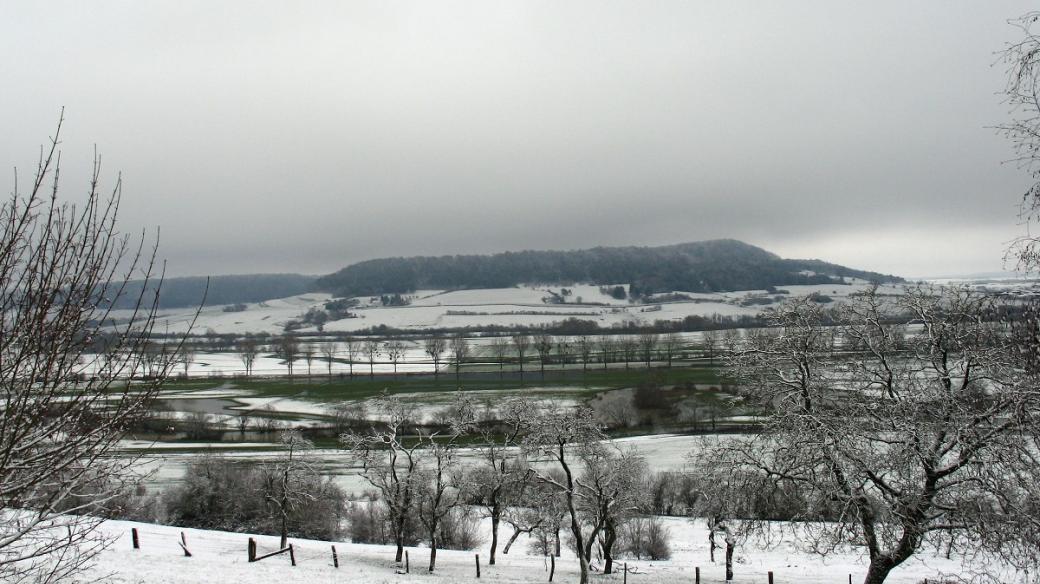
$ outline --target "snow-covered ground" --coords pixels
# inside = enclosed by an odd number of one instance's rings
[[[394,562],[394,547],[292,539],[297,566],[292,567],[286,553],[251,564],[247,560],[248,535],[109,520],[101,526],[102,532],[114,538],[113,545],[99,556],[96,566],[80,575],[77,581],[122,584],[166,584],[251,582],[255,583],[308,584],[349,582],[353,584],[400,583],[452,584],[461,582],[530,583],[548,581],[548,562],[544,557],[528,555],[529,541],[523,535],[506,556],[499,551],[495,567],[486,565],[490,527],[487,520],[481,525],[486,542],[473,551],[439,550],[436,574],[427,573],[428,549],[409,548],[411,574],[402,574]],[[793,541],[782,541],[772,547],[751,540],[736,549],[735,584],[764,584],[771,570],[777,583],[838,584],[863,581],[867,563],[865,556],[854,549],[823,557],[809,554]],[[703,522],[676,518],[663,518],[671,537],[672,559],[665,561],[621,559],[617,567],[629,564],[628,581],[634,584],[692,584],[697,566],[704,584],[725,582],[725,571],[721,552],[716,552],[717,563],[709,562],[707,531]],[[951,560],[926,552],[896,569],[886,581],[895,584],[916,584],[925,579],[961,573],[958,557]],[[565,550],[557,561],[554,582],[571,583],[578,580],[578,566],[573,554]],[[271,536],[256,536],[260,555],[277,549],[278,539]],[[594,572],[592,582],[622,582],[623,574],[604,575]],[[138,528],[141,550],[132,550],[130,528]],[[193,556],[185,557],[179,545],[181,531]],[[335,544],[341,567],[332,567],[331,545]],[[474,554],[480,554],[481,578],[476,580]],[[1016,581],[1009,575],[1005,581]]]
[[[594,285],[567,286],[566,304],[555,304],[548,301],[555,295],[561,296],[562,286],[521,286],[509,288],[446,291],[424,290],[408,295],[409,306],[385,307],[371,297],[358,298],[359,306],[350,310],[358,317],[327,322],[324,329],[330,332],[350,332],[383,325],[403,330],[522,325],[528,326],[547,325],[570,317],[596,321],[601,327],[660,320],[680,320],[688,316],[728,316],[753,315],[764,309],[764,305],[747,303],[752,300],[786,295],[757,290],[717,293],[675,292],[691,299],[662,302],[658,304],[632,304],[603,293]],[[333,297],[323,293],[310,293],[248,305],[245,310],[225,313],[224,306],[211,306],[202,310],[192,330],[196,333],[210,332],[235,334],[260,333],[281,334],[287,322],[299,318],[311,308],[321,308]],[[781,286],[792,296],[818,293],[840,301],[851,294],[864,290],[869,284],[862,281],[852,281],[846,285]],[[187,331],[195,315],[192,309],[169,309],[158,312],[156,330],[179,334]],[[129,311],[113,311],[111,317],[117,319],[130,317]],[[883,286],[882,293],[897,293],[901,288],[897,286]],[[312,325],[298,330],[307,333],[318,332]]]

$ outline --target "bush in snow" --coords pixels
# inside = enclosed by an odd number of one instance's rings
[[[467,508],[455,507],[440,521],[438,537],[438,546],[444,549],[461,550],[471,550],[485,542],[479,531],[480,520]]]
[[[637,517],[625,523],[619,531],[618,548],[622,556],[632,557],[636,559],[666,560],[671,558],[670,541],[671,535],[669,530],[658,517]]]
[[[169,491],[164,498],[170,524],[206,529],[251,532],[276,535],[280,533],[281,516],[269,502],[280,499],[280,481],[268,480],[276,469],[245,463],[235,463],[221,457],[207,455],[199,458],[189,466],[182,484]],[[301,474],[294,478],[294,489],[308,494],[297,499],[287,517],[287,533],[293,537],[333,540],[342,536],[341,522],[345,515],[345,494],[330,479],[312,474]]]

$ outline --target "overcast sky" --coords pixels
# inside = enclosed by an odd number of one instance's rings
[[[84,190],[94,144],[102,154],[109,183],[122,170],[125,188],[121,224],[127,231],[162,226],[161,252],[174,275],[268,272],[324,273],[355,261],[384,256],[665,244],[725,237],[741,239],[788,257],[818,258],[872,270],[915,276],[1000,270],[1005,243],[1020,231],[1015,215],[1027,173],[1005,164],[1011,149],[990,127],[1008,119],[999,95],[1005,70],[996,53],[1017,34],[1005,21],[1035,7],[1030,1],[686,1],[410,2],[178,2],[3,2],[0,10],[0,163],[26,177],[65,105],[62,187],[70,197]]]

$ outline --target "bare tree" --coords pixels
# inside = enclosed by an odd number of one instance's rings
[[[362,352],[367,358],[370,368],[370,377],[374,377],[374,367],[375,357],[380,353],[380,345],[377,339],[366,339],[362,346]]]
[[[311,448],[314,445],[295,430],[289,430],[282,433],[280,441],[284,449],[284,456],[262,474],[265,483],[263,491],[265,500],[274,511],[279,520],[280,548],[287,548],[289,519],[296,508],[308,500],[313,500],[314,496],[306,487],[313,485],[313,481],[303,480],[303,475],[317,475],[301,455],[304,450]]]
[[[11,196],[0,205],[0,387],[3,393],[0,424],[0,576],[6,582],[52,582],[73,575],[109,543],[96,529],[101,509],[134,486],[135,456],[108,456],[125,433],[146,411],[174,363],[164,360],[147,381],[132,384],[124,381],[143,366],[145,343],[153,331],[162,274],[155,266],[155,247],[119,233],[115,224],[122,188],[118,179],[110,195],[103,194],[99,185],[101,162],[96,156],[86,195],[76,207],[59,200],[59,124],[48,148],[43,150],[27,193],[16,180]],[[120,302],[130,304],[129,319],[114,319],[109,311]],[[145,284],[136,288],[127,285],[131,278],[145,278]],[[103,368],[106,375],[90,375],[91,370]]]
[[[360,341],[353,337],[349,336],[343,339],[348,358],[349,374],[352,379],[354,375],[353,370],[353,365],[362,353],[362,345]]]
[[[1012,120],[997,127],[1011,142],[1015,151],[1014,162],[1031,172],[1032,183],[1023,194],[1020,209],[1020,217],[1027,228],[1026,235],[1016,238],[1008,252],[1009,258],[1015,260],[1020,270],[1033,271],[1040,267],[1040,238],[1029,232],[1028,228],[1040,218],[1040,168],[1036,167],[1040,159],[1040,37],[1035,30],[1036,24],[1040,17],[1040,12],[1033,11],[1013,20],[1010,23],[1020,29],[1022,39],[1008,45],[1004,52],[1004,60],[1007,67],[1007,82],[1004,92]]]
[[[305,361],[307,366],[307,375],[310,379],[312,372],[312,364],[316,354],[316,349],[312,343],[306,343],[301,345],[299,350],[302,357]]]
[[[720,342],[718,330],[707,330],[702,332],[702,349],[704,353],[709,359],[709,364],[714,366],[714,360],[717,354]]]
[[[649,471],[646,460],[631,451],[626,451],[602,444],[591,444],[581,450],[583,473],[580,488],[581,506],[591,524],[591,530],[583,550],[586,560],[591,562],[593,546],[599,541],[604,561],[603,574],[612,573],[614,545],[617,541],[621,525],[636,514],[648,498],[643,482]]]
[[[353,458],[361,464],[363,478],[381,493],[381,503],[386,506],[388,519],[397,549],[395,559],[398,563],[402,562],[408,522],[413,512],[421,475],[419,471],[420,455],[417,451],[421,446],[420,441],[406,441],[405,431],[414,418],[414,411],[397,397],[385,394],[375,400],[371,409],[382,417],[366,432],[348,432],[340,436],[341,441],[350,451]]]
[[[651,367],[651,362],[658,344],[658,334],[649,332],[640,334],[638,338],[638,345],[640,354],[648,369]]]
[[[579,357],[583,366],[583,371],[587,371],[593,348],[593,340],[587,335],[580,335],[575,341],[575,346]]]
[[[293,375],[293,368],[294,362],[300,355],[300,344],[298,340],[294,335],[286,334],[280,338],[276,347],[278,354],[285,362],[290,379]]]
[[[608,369],[608,364],[612,361],[614,356],[618,349],[616,339],[609,335],[602,335],[597,338],[597,343],[600,352],[602,364],[604,369]]]
[[[237,349],[245,368],[245,372],[247,376],[251,375],[253,371],[253,365],[259,353],[259,346],[255,340],[251,336],[247,336],[237,344]]]
[[[540,370],[542,378],[544,379],[545,367],[549,360],[554,346],[554,339],[552,335],[547,332],[541,332],[534,336],[534,346],[539,358]]]
[[[561,365],[561,369],[565,369],[570,357],[573,348],[569,337],[563,336],[558,336],[556,339],[556,350],[560,365]]]
[[[440,361],[441,357],[447,349],[448,342],[442,335],[431,335],[424,340],[424,352],[431,357],[434,367],[435,378],[439,375]]]
[[[460,373],[460,369],[463,363],[468,357],[470,352],[468,343],[465,337],[461,333],[454,335],[451,339],[449,348],[454,364],[456,376],[456,383],[459,383]]]
[[[742,332],[740,329],[733,328],[731,329],[727,329],[722,332],[721,349],[726,352],[731,354],[740,351],[744,342]]]
[[[445,436],[419,433],[420,442],[425,445],[418,453],[429,462],[420,467],[418,485],[418,514],[421,522],[427,531],[430,549],[429,573],[435,572],[440,527],[443,521],[451,512],[462,504],[466,492],[463,485],[463,471],[456,452],[458,439],[471,428],[474,420],[474,410],[472,402],[459,393],[456,397],[447,421],[449,428]]]
[[[510,351],[510,345],[508,341],[500,337],[495,337],[491,342],[489,347],[493,356],[499,365],[500,373],[500,379],[504,377],[504,368],[505,362]]]
[[[625,368],[629,370],[629,364],[636,359],[639,346],[638,341],[631,335],[625,334],[619,336],[617,343],[618,349],[625,363]]]
[[[507,555],[512,546],[520,535],[527,533],[533,535],[540,545],[541,555],[560,555],[559,534],[567,514],[564,498],[560,491],[552,486],[537,482],[529,474],[524,476],[524,480],[515,484],[516,490],[508,494],[512,503],[503,509],[503,520],[514,529],[503,549],[503,555]],[[562,474],[557,472],[557,480],[562,482]]]
[[[398,363],[405,353],[405,347],[404,343],[397,339],[393,339],[384,343],[384,352],[392,363],[395,376],[396,376]]]
[[[513,345],[517,353],[521,381],[523,377],[525,355],[530,346],[531,340],[529,336],[521,333],[512,336],[511,339]]]
[[[529,405],[521,400],[505,402],[501,410],[499,425],[480,428],[480,441],[476,447],[482,462],[474,473],[475,492],[473,498],[482,509],[484,515],[491,520],[492,534],[489,557],[489,565],[495,565],[499,536],[499,525],[506,510],[517,502],[528,473],[527,465],[522,460],[517,450]]]
[[[673,359],[682,347],[683,343],[682,338],[679,334],[673,332],[671,333],[665,334],[661,340],[661,346],[664,351],[668,369],[672,367]]]
[[[577,550],[585,550],[589,535],[584,529],[580,510],[581,496],[577,472],[583,450],[594,447],[605,438],[594,418],[592,410],[586,407],[568,408],[552,403],[545,407],[531,409],[526,415],[524,447],[528,452],[548,460],[561,471],[563,475],[555,475],[542,467],[534,467],[538,481],[557,489],[563,498],[569,519],[571,533]],[[589,561],[585,553],[579,553],[580,584],[587,584],[589,579]]]
[[[825,501],[837,508],[832,521],[794,522],[798,529],[823,553],[846,541],[866,546],[870,559],[865,583],[879,584],[897,567],[925,546],[964,547],[976,553],[994,553],[1003,563],[1025,569],[1037,566],[1040,525],[1031,511],[1038,500],[1038,467],[1033,444],[1022,436],[1037,436],[1040,395],[1025,366],[1014,361],[1021,354],[1008,335],[993,324],[1000,312],[992,299],[956,289],[913,288],[894,300],[878,296],[875,289],[851,299],[836,313],[806,298],[788,302],[767,315],[777,334],[750,335],[730,361],[744,399],[770,413],[763,433],[735,438],[705,452],[706,464],[733,474],[766,477],[777,486],[798,490],[807,508],[790,510],[796,518],[813,516],[813,502]],[[908,319],[916,333],[899,341],[885,324],[896,315]],[[836,334],[860,348],[840,362],[830,358]]]
[[[178,351],[179,361],[184,366],[184,376],[187,377],[189,372],[190,365],[194,362],[196,353],[194,347],[187,343],[182,343]]]
[[[339,348],[337,343],[333,342],[327,342],[322,344],[320,351],[327,363],[327,371],[330,378],[332,377],[332,367]]]

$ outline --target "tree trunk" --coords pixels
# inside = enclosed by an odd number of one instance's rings
[[[281,519],[280,544],[280,549],[285,549],[287,546],[287,519],[285,514],[283,511]]]
[[[716,547],[714,529],[710,529],[708,539],[709,539],[710,561],[711,563],[715,563],[715,551]]]
[[[437,552],[437,539],[435,534],[432,534],[431,537],[430,556],[429,573],[433,573],[435,569],[436,558]]]
[[[514,532],[509,539],[507,543],[504,547],[502,551],[503,555],[507,555],[512,545],[522,532],[521,530],[514,528]]]
[[[492,538],[488,565],[495,565],[495,560],[498,541],[498,532],[501,513],[497,506],[492,511],[491,517],[492,529]]]
[[[733,581],[733,561],[734,545],[731,541],[727,540],[726,545],[726,581]]]
[[[611,574],[613,561],[612,556],[612,548],[617,538],[616,531],[613,526],[609,525],[604,529],[604,535],[601,547],[604,560],[604,574]]]
[[[575,540],[575,547],[579,550],[583,549],[583,539],[581,530],[581,526],[578,520],[575,510],[571,504],[571,530]],[[579,551],[578,555],[579,559],[580,575],[579,584],[588,584],[589,580],[589,560],[585,554]],[[559,545],[559,539],[557,539],[557,545]]]
[[[865,576],[864,584],[882,584],[894,566],[889,562],[880,562],[875,560],[870,563],[866,577]]]

